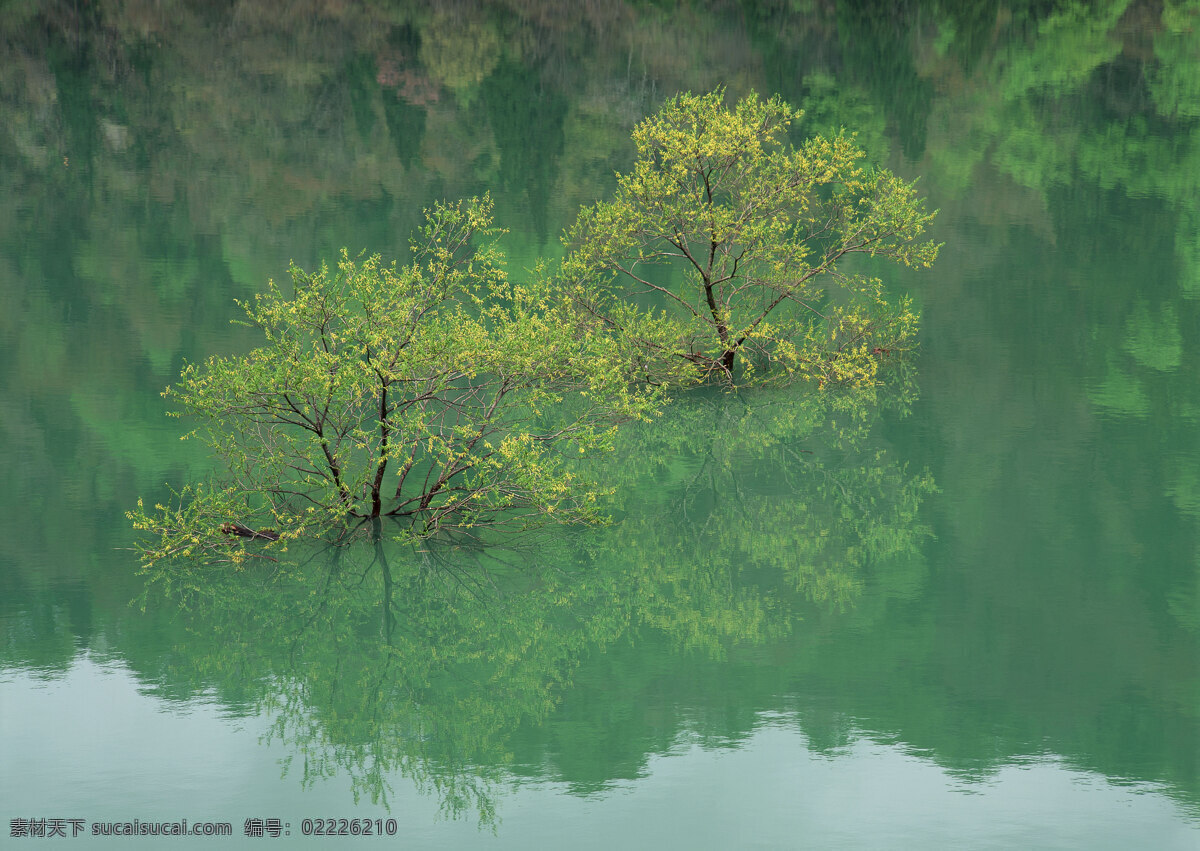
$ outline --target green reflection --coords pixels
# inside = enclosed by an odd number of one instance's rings
[[[616,507],[624,517],[602,532],[536,538],[487,550],[461,548],[447,538],[417,552],[387,543],[387,521],[376,522],[373,543],[314,550],[268,567],[256,563],[242,570],[164,564],[151,569],[144,605],[182,607],[191,636],[181,644],[166,687],[177,694],[212,688],[223,702],[275,717],[272,734],[291,750],[286,766],[305,784],[344,770],[353,780],[355,794],[386,804],[397,774],[438,796],[445,813],[495,822],[497,792],[517,775],[541,772],[535,765],[513,764],[517,734],[551,724],[580,664],[618,647],[635,652],[634,668],[605,683],[599,713],[622,706],[630,687],[664,668],[698,657],[712,662],[752,647],[768,647],[791,633],[802,614],[852,610],[867,579],[903,587],[913,579],[885,580],[889,572],[911,572],[926,533],[916,516],[921,501],[933,486],[927,477],[909,475],[868,433],[875,401],[869,393],[853,400],[778,394],[743,397],[715,395],[685,403],[626,440],[619,455],[640,460],[607,470],[637,493]],[[621,775],[613,759],[645,760],[649,752],[614,752],[598,767],[603,779]],[[691,723],[683,709],[663,720],[677,736]],[[763,708],[751,702],[739,714],[747,720]],[[697,443],[695,433],[715,435]]]

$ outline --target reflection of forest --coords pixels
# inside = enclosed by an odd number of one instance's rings
[[[227,328],[231,298],[253,292],[291,260],[309,267],[344,244],[394,254],[427,202],[492,189],[500,223],[521,229],[527,255],[546,250],[580,205],[603,196],[632,153],[628,130],[666,94],[714,86],[776,92],[809,113],[800,131],[845,126],[901,174],[922,175],[945,245],[936,274],[913,284],[923,302],[922,400],[897,440],[933,472],[943,493],[929,519],[936,533],[936,594],[896,596],[834,570],[858,602],[844,617],[868,622],[815,648],[807,633],[774,637],[769,659],[738,650],[719,663],[698,652],[661,677],[628,688],[621,723],[589,717],[585,697],[656,640],[671,648],[704,642],[668,633],[582,662],[560,708],[610,737],[592,758],[550,728],[530,728],[518,749],[552,754],[564,776],[586,786],[631,770],[664,737],[651,706],[688,705],[712,716],[714,741],[747,729],[780,682],[807,682],[859,708],[858,717],[964,767],[1045,746],[1114,775],[1166,779],[1197,796],[1200,598],[1200,381],[1200,364],[1200,3],[1188,2],[786,3],[376,3],[86,4],[47,2],[5,6],[0,25],[0,280],[0,419],[12,480],[0,506],[1,601],[27,606],[35,648],[9,635],[5,660],[61,664],[83,643],[135,652],[125,562],[105,555],[124,541],[121,510],[198,459],[183,455],[153,391],[174,377],[182,359],[246,347],[240,330]],[[974,718],[948,723],[948,706],[978,706]],[[710,498],[693,487],[692,513]]]

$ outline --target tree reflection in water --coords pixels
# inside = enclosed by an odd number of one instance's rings
[[[289,749],[284,768],[307,786],[344,770],[357,798],[388,806],[397,777],[438,798],[446,816],[476,816],[485,827],[496,823],[498,794],[519,775],[546,770],[514,764],[514,737],[551,719],[580,664],[618,643],[668,657],[645,661],[670,666],[683,653],[719,658],[735,647],[768,645],[789,634],[801,615],[852,608],[868,574],[911,564],[925,532],[916,513],[932,482],[896,463],[870,436],[881,405],[873,394],[804,396],[793,391],[740,396],[717,394],[687,398],[670,407],[662,420],[631,433],[602,474],[618,487],[610,527],[582,532],[568,530],[490,542],[438,539],[417,550],[392,543],[384,521],[347,542],[290,551],[289,560],[234,569],[163,567],[148,575],[146,602],[181,606],[193,636],[179,650],[178,685],[214,689],[221,700],[273,718],[268,738]],[[681,712],[669,725],[681,732],[688,722]],[[623,684],[615,680],[607,691],[619,695]]]

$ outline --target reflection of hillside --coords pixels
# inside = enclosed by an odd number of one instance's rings
[[[201,13],[186,7],[168,15],[149,3],[98,3],[88,12],[55,2],[9,20],[4,33],[0,94],[14,120],[7,129],[5,158],[16,166],[15,198],[52,176],[102,194],[75,200],[89,220],[105,221],[116,208],[149,200],[185,210],[189,227],[222,240],[222,259],[240,286],[254,288],[291,259],[306,265],[355,238],[387,253],[431,198],[469,195],[500,175],[519,205],[548,222],[542,237],[556,233],[578,207],[606,194],[613,170],[629,155],[628,129],[665,93],[726,82],[734,94],[752,86],[778,92],[809,110],[808,128],[848,127],[860,131],[873,156],[887,155],[889,133],[929,182],[946,190],[961,189],[985,160],[1039,193],[1071,179],[1076,168],[1088,179],[1166,195],[1194,207],[1194,146],[1165,147],[1131,116],[1189,122],[1187,88],[1197,56],[1189,4],[1169,4],[1156,22],[1141,5],[1118,2],[1035,14],[1036,5],[933,12],[920,3],[889,4],[885,14],[840,7],[774,17],[769,3],[740,19],[699,4],[675,14],[613,2],[567,7],[543,3],[405,5],[388,10],[371,3],[238,4],[232,11]],[[322,225],[332,199],[368,205],[357,221]],[[1112,109],[1079,126],[1081,96],[1097,95]],[[519,198],[532,175],[536,196]]]

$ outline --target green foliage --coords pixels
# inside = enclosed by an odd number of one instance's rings
[[[594,522],[600,489],[580,479],[563,459],[610,449],[616,421],[648,415],[658,397],[627,384],[618,346],[599,333],[576,334],[562,304],[542,276],[525,286],[508,282],[487,198],[434,208],[412,246],[413,260],[408,266],[386,265],[376,256],[355,262],[344,251],[335,271],[324,265],[315,274],[291,267],[294,294],[289,297],[275,284],[243,307],[250,323],[264,334],[267,344],[242,357],[216,357],[184,368],[180,383],[164,392],[203,424],[187,436],[202,439],[224,463],[229,475],[220,485],[190,492],[179,507],[148,515],[141,507],[130,516],[153,542],[142,549],[148,563],[170,555],[220,554],[220,522],[269,527],[286,540],[351,519],[387,516],[404,521],[408,534],[424,538],[446,528],[488,525],[523,528],[546,520]]]
[[[352,260],[344,248],[337,268],[306,272],[293,264],[291,296],[274,283],[244,308],[249,326],[263,333],[267,344],[243,357],[216,357],[184,368],[181,383],[165,392],[203,424],[187,436],[200,438],[221,459],[229,475],[221,482],[182,491],[175,506],[140,507],[129,515],[144,536],[143,562],[201,556],[239,563],[264,545],[251,532],[267,528],[272,546],[362,518],[396,517],[410,536],[427,537],[449,528],[596,522],[602,488],[582,480],[565,459],[610,449],[617,421],[646,417],[661,399],[661,388],[717,374],[733,381],[736,355],[746,364],[739,375],[782,379],[794,374],[862,388],[874,386],[880,359],[909,341],[917,322],[906,301],[888,305],[879,280],[839,269],[847,254],[883,255],[906,265],[929,265],[938,246],[916,241],[929,221],[910,184],[861,163],[864,154],[845,136],[813,139],[794,151],[781,141],[796,112],[777,99],[762,103],[753,94],[727,110],[719,92],[676,98],[633,132],[640,158],[630,176],[620,177],[617,200],[584,211],[570,236],[575,245],[557,281],[537,269],[527,285],[508,281],[489,198],[431,209],[403,268],[374,256]],[[601,286],[620,273],[668,298],[676,313],[656,312]],[[683,289],[657,284],[636,267],[684,266]],[[817,286],[820,278],[838,282],[834,293]]]
[[[1095,4],[1070,2],[1038,22],[1038,37],[1029,50],[1010,61],[1003,84],[1005,97],[1013,98],[1032,90],[1062,91],[1076,86],[1094,72],[1096,68],[1111,60],[1120,53],[1121,46],[1111,31],[1129,5],[1129,0],[1106,0]]]
[[[886,159],[890,149],[885,117],[872,101],[866,91],[825,71],[814,71],[803,79],[804,94],[801,103],[803,110],[803,127],[807,130],[826,135],[836,135],[845,127],[853,128],[853,139],[874,162]]]
[[[1155,316],[1144,302],[1139,302],[1126,322],[1126,332],[1125,347],[1137,362],[1144,366],[1160,371],[1170,371],[1177,368],[1181,363],[1183,347],[1176,311],[1172,305],[1165,305]]]
[[[854,254],[886,257],[907,266],[929,266],[939,246],[918,240],[934,215],[925,213],[912,184],[864,163],[864,154],[848,136],[814,137],[796,149],[785,143],[787,128],[800,114],[777,98],[764,102],[753,94],[726,108],[723,89],[704,95],[675,97],[633,131],[638,157],[632,173],[620,175],[615,199],[584,209],[566,238],[570,250],[562,271],[585,315],[635,341],[647,373],[678,381],[716,376],[732,381],[739,354],[748,376],[769,365],[764,378],[778,380],[797,374],[825,383],[869,384],[874,380],[880,356],[910,344],[917,320],[906,299],[889,304],[880,281],[842,268],[842,262]],[[658,301],[657,308],[627,301],[628,296],[648,295]]]
[[[1138,417],[1145,416],[1149,408],[1149,400],[1138,378],[1128,374],[1110,357],[1104,378],[1088,390],[1088,397],[1091,403],[1102,409],[1121,415]]]
[[[1200,3],[1191,0],[1168,2],[1162,12],[1163,29],[1155,36],[1154,51],[1160,62],[1149,74],[1148,86],[1156,104],[1164,115],[1179,118],[1200,118]]]
[[[454,16],[447,12],[439,11],[433,14],[432,19],[422,35],[420,47],[420,56],[431,76],[451,90],[465,105],[469,105],[477,94],[479,84],[489,75],[499,62],[502,54],[502,39],[491,22],[468,15]]]

